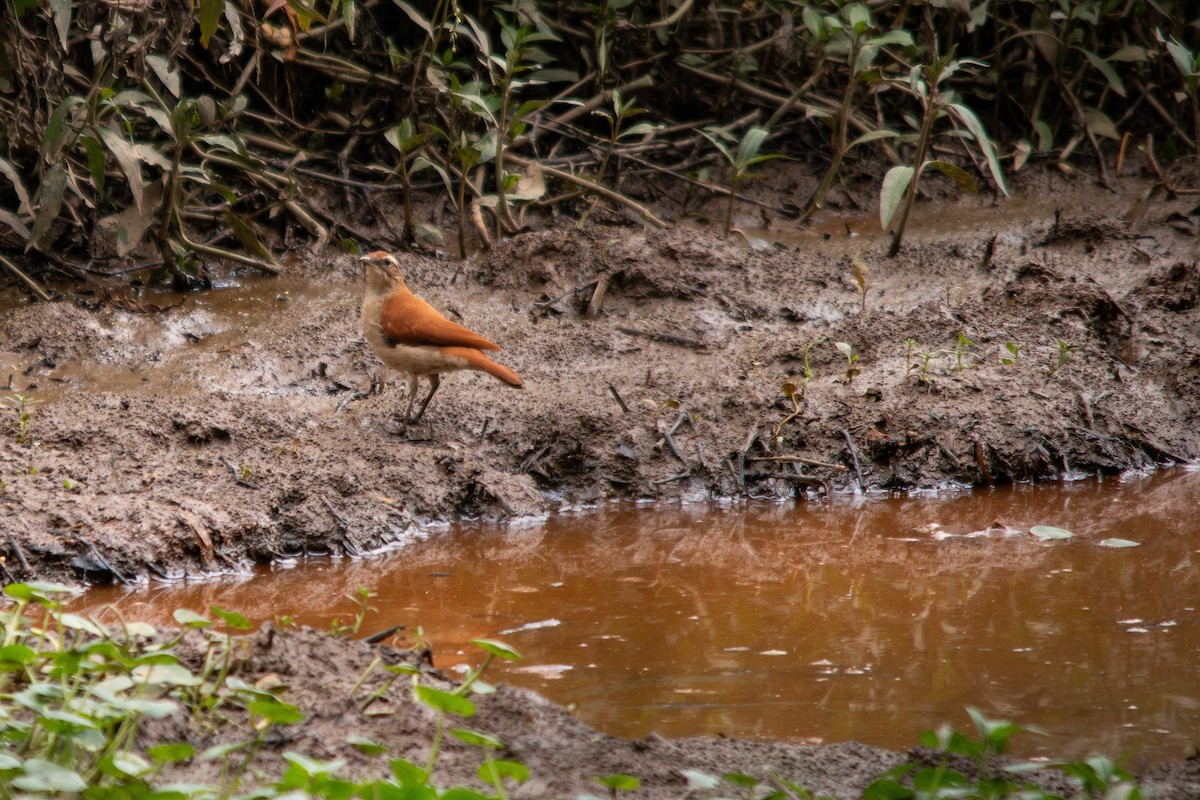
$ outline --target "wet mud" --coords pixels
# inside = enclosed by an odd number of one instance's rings
[[[720,498],[819,501],[828,492],[990,484],[1152,468],[1200,456],[1200,269],[1186,201],[1158,201],[1130,222],[1124,217],[1144,185],[1115,196],[1050,173],[1016,182],[1023,200],[991,205],[975,198],[926,204],[898,259],[883,258],[887,240],[854,221],[810,235],[754,212],[739,220],[744,233],[726,239],[692,221],[663,232],[630,225],[547,224],[463,263],[410,254],[401,256],[410,286],[441,310],[506,348],[497,358],[520,373],[527,387],[520,393],[475,373],[449,375],[420,425],[398,436],[405,381],[385,372],[361,339],[357,315],[363,276],[355,258],[330,252],[291,254],[282,280],[234,276],[239,285],[198,297],[135,297],[103,288],[48,304],[16,302],[0,315],[5,429],[0,439],[0,578],[128,582],[230,572],[272,560],[325,553],[358,556],[398,545],[429,525],[464,518],[526,518],[615,499],[673,502]],[[851,268],[856,261],[869,275],[864,299]],[[822,757],[857,759],[850,745]],[[34,401],[20,425],[19,397]]]

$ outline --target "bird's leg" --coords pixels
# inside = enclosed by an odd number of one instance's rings
[[[435,373],[429,376],[431,388],[428,394],[424,399],[416,416],[412,421],[416,422],[420,420],[432,397],[439,387],[440,383],[440,375]]]
[[[416,394],[418,386],[419,376],[414,373],[410,373],[408,377],[408,402],[402,427],[400,433],[404,435],[412,418],[412,411],[415,401]]]

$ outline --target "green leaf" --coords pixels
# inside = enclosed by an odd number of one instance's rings
[[[517,761],[501,759],[493,759],[484,763],[476,773],[484,782],[491,782],[492,778],[491,774],[488,770],[489,764],[502,779],[510,779],[519,783],[527,781],[530,776],[529,769],[523,764]]]
[[[472,790],[464,788],[454,788],[446,791],[438,795],[439,800],[495,800],[493,799]]]
[[[1112,548],[1127,548],[1140,546],[1140,542],[1119,538],[1108,538],[1097,542],[1101,546]]]
[[[201,678],[179,664],[151,664],[134,667],[129,674],[139,683],[158,686],[178,686],[185,687],[201,685]]]
[[[18,758],[8,753],[0,752],[0,771],[6,771],[18,769],[22,766],[22,761]]]
[[[44,176],[38,192],[38,208],[34,223],[25,247],[26,252],[36,247],[42,250],[49,249],[53,236],[52,225],[60,214],[64,201],[67,179],[66,170],[57,164],[49,168]]]
[[[718,786],[720,782],[718,778],[701,770],[691,769],[683,769],[679,771],[686,779],[691,789],[700,792],[710,792]]]
[[[868,132],[858,137],[848,144],[847,150],[851,149],[859,145],[868,143],[884,139],[899,138],[899,133],[889,130],[877,130]]]
[[[1110,86],[1116,93],[1122,97],[1126,97],[1126,92],[1124,84],[1122,80],[1110,63],[1106,61],[1094,52],[1085,48],[1080,48],[1089,62],[1103,74]]]
[[[238,612],[232,611],[227,611],[215,605],[210,605],[210,612],[220,618],[230,628],[234,630],[250,630],[252,626],[248,619]]]
[[[156,763],[174,763],[186,760],[192,757],[196,752],[195,747],[185,742],[176,742],[149,747],[146,754]]]
[[[476,710],[475,706],[470,700],[452,693],[419,684],[413,688],[415,698],[424,705],[436,711],[455,714],[464,717],[472,717]]]
[[[1115,125],[1109,117],[1100,110],[1095,108],[1088,107],[1084,109],[1085,121],[1087,128],[1097,135],[1118,141],[1122,138]]]
[[[388,748],[383,744],[372,738],[358,735],[347,737],[347,743],[351,745],[364,754],[370,756],[377,756],[386,753]]]
[[[176,622],[182,626],[188,628],[201,628],[211,626],[214,622],[189,609],[176,609],[173,613],[173,617]]]
[[[119,133],[107,127],[101,127],[97,129],[104,145],[117,161],[126,177],[127,183],[137,208],[145,214],[148,210],[145,195],[145,182],[141,169],[141,162],[133,145],[129,142]]]
[[[30,663],[36,659],[37,653],[31,648],[25,645],[19,644],[13,644],[4,647],[0,647],[0,669],[5,665],[22,666]]]
[[[978,194],[978,185],[972,176],[964,170],[953,163],[938,160],[926,161],[925,166],[932,167],[953,180],[962,190],[972,194]]]
[[[404,759],[393,759],[388,764],[401,787],[425,786],[429,778],[429,772],[423,768]]]
[[[92,182],[97,192],[102,194],[104,189],[105,171],[107,160],[105,150],[97,138],[89,135],[84,135],[79,139],[85,150]]]
[[[1043,540],[1060,540],[1072,538],[1074,534],[1067,530],[1057,527],[1041,525],[1035,525],[1030,528],[1030,533],[1036,537]]]
[[[181,72],[173,68],[169,59],[161,54],[155,53],[146,55],[145,59],[146,63],[153,71],[160,81],[174,97],[179,98],[182,90],[181,81]]]
[[[207,48],[212,37],[217,30],[224,5],[224,0],[200,0],[199,6],[199,20],[201,35],[200,42],[202,47]]]
[[[80,792],[87,788],[87,783],[79,774],[74,771],[43,759],[31,758],[25,762],[22,776],[12,779],[12,785],[25,791],[38,792]]]
[[[282,754],[284,759],[304,771],[308,776],[329,775],[336,773],[346,765],[346,760],[341,758],[328,761],[324,761],[310,758],[302,754],[292,751],[287,751]]]
[[[76,109],[84,105],[84,99],[77,95],[72,95],[63,99],[52,113],[43,136],[42,149],[42,157],[50,161],[56,160],[59,151],[66,140],[68,132],[68,121]]]
[[[984,155],[993,179],[1000,190],[1005,196],[1009,194],[995,150],[985,129],[975,113],[967,106],[957,103],[950,103],[948,107],[952,115],[960,121],[968,130]]]
[[[757,158],[763,144],[769,136],[769,130],[759,126],[753,126],[746,132],[738,146],[736,157],[736,165],[740,169],[750,165]]]
[[[596,776],[592,777],[593,781],[611,790],[620,791],[632,791],[640,788],[640,781],[638,778],[624,774],[613,774],[605,776]]]
[[[866,6],[860,3],[854,3],[844,7],[843,12],[849,24],[856,36],[861,36],[865,34],[870,25],[870,13]]]
[[[471,746],[489,749],[499,749],[504,746],[503,741],[493,735],[467,729],[454,729],[450,733],[461,741]]]
[[[254,229],[239,215],[233,212],[231,208],[227,208],[225,216],[232,232],[244,249],[260,257],[269,263],[274,264],[275,260],[267,247],[262,243]]]
[[[1197,60],[1187,48],[1173,38],[1166,41],[1165,45],[1176,66],[1185,78],[1195,77],[1197,74]]]
[[[269,699],[264,697],[252,700],[246,704],[246,708],[249,713],[262,717],[273,725],[287,725],[301,723],[305,718],[304,713],[296,706],[274,699]]]
[[[906,165],[893,166],[886,174],[881,187],[880,198],[880,219],[882,228],[886,230],[903,199],[914,174],[914,167]]]
[[[814,38],[821,39],[824,32],[821,15],[816,11],[810,3],[804,3],[802,7],[802,19],[806,27]]]
[[[471,644],[482,649],[491,654],[504,660],[513,661],[521,660],[523,657],[517,650],[502,642],[496,640],[482,639],[471,639]]]

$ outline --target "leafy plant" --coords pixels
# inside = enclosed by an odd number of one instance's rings
[[[1005,342],[1004,348],[1010,355],[1006,357],[1002,355],[1001,359],[1001,363],[1006,366],[1013,365],[1021,359],[1021,352],[1025,346],[1011,342]]]
[[[730,185],[723,230],[726,238],[731,230],[733,209],[736,203],[738,190],[743,182],[756,176],[749,170],[756,165],[767,161],[785,157],[781,154],[765,154],[760,151],[770,135],[766,128],[755,126],[747,130],[734,151],[730,150],[728,145],[734,141],[734,137],[724,128],[714,127],[706,128],[702,133],[718,151],[729,165],[731,169]]]
[[[331,623],[331,634],[335,636],[352,636],[358,633],[368,613],[378,610],[370,606],[370,599],[377,595],[365,586],[359,586],[353,596],[346,594],[346,598],[354,602],[357,608],[354,620],[349,624],[342,624],[337,617]]]
[[[868,131],[852,141],[848,140],[851,115],[859,85],[872,79],[869,73],[881,48],[890,45],[910,47],[914,44],[911,33],[903,29],[893,29],[879,35],[873,35],[877,28],[865,3],[849,3],[840,9],[838,15],[821,15],[812,5],[804,4],[802,14],[804,23],[813,37],[821,44],[823,54],[845,54],[847,73],[844,78],[845,87],[835,115],[823,115],[823,119],[831,126],[831,164],[822,179],[804,203],[803,219],[808,220],[820,208],[839,173],[841,165],[848,151],[859,145],[899,135],[885,128]]]
[[[1070,362],[1073,354],[1080,349],[1078,346],[1073,346],[1059,340],[1055,359],[1047,369],[1046,373],[1048,377],[1055,374]]]
[[[32,418],[32,406],[38,402],[26,394],[18,392],[14,392],[6,397],[0,397],[0,402],[9,405],[16,411],[17,419],[12,423],[17,432],[16,439],[17,443],[23,445],[29,444],[29,425]]]
[[[860,369],[854,365],[859,361],[860,355],[853,350],[853,346],[849,343],[845,342],[836,342],[835,346],[842,355],[846,358],[847,364],[847,369],[843,377],[844,382],[851,383],[854,377],[859,374]]]
[[[959,331],[956,338],[955,359],[954,371],[961,371],[964,369],[963,360],[963,356],[970,353],[976,343],[965,336],[964,332]]]
[[[954,93],[945,94],[941,85],[962,68],[971,66],[980,67],[986,66],[983,62],[972,59],[955,60],[951,53],[935,59],[928,65],[913,66],[906,82],[892,81],[892,85],[907,92],[920,103],[922,117],[912,165],[893,166],[885,175],[880,192],[880,218],[883,229],[887,230],[895,213],[900,212],[887,254],[890,259],[898,254],[922,173],[928,168],[933,167],[952,179],[960,188],[973,193],[978,191],[975,180],[961,167],[943,160],[927,160],[926,155],[931,149],[935,122],[946,114],[954,122],[957,133],[973,141],[983,157],[998,189],[1004,194],[1008,194],[996,152],[979,119],[971,109],[956,100]]]

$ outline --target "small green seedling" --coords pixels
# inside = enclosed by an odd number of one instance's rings
[[[16,440],[18,444],[25,445],[29,444],[29,424],[32,416],[31,411],[32,406],[37,402],[25,394],[15,392],[3,399],[6,403],[11,405],[17,413],[17,419],[13,424],[17,431]]]
[[[1021,352],[1025,346],[1011,342],[1006,342],[1004,346],[1009,356],[1001,356],[1001,364],[1006,365],[1014,365],[1021,357]]]
[[[1059,341],[1056,359],[1047,370],[1047,377],[1052,376],[1063,367],[1071,361],[1072,354],[1079,350],[1079,346],[1070,345],[1063,341]]]
[[[854,365],[860,360],[860,354],[854,352],[852,345],[846,342],[836,342],[835,346],[843,355],[847,361],[847,368],[844,378],[844,383],[850,383],[855,376],[859,374],[861,370]]]
[[[906,378],[916,366],[912,362],[912,356],[914,355],[915,349],[920,343],[911,337],[905,339],[905,367],[904,374]]]
[[[964,333],[960,331],[957,335],[957,342],[955,352],[955,357],[956,361],[954,371],[961,371],[965,368],[963,364],[963,358],[964,354],[969,354],[974,346],[975,342],[967,338]]]
[[[640,788],[640,780],[636,777],[624,774],[614,774],[610,775],[593,777],[592,780],[609,790],[609,795],[612,800],[616,800],[619,791],[633,791]]]

